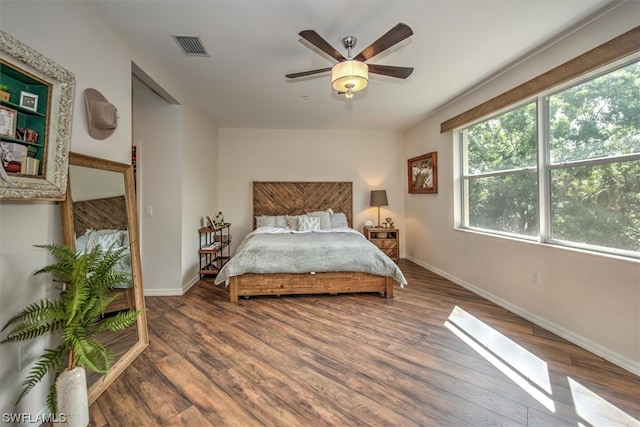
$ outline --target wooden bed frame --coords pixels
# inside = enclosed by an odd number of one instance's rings
[[[262,274],[247,273],[229,278],[230,302],[238,302],[239,296],[274,296],[304,294],[368,293],[377,292],[382,294],[387,298],[393,298],[393,287],[395,280],[390,277],[380,276],[358,272],[320,272],[316,273],[284,273]],[[267,215],[297,215],[330,208],[337,212],[345,213],[349,226],[352,227],[353,215],[352,182],[253,182],[253,206],[254,228],[256,216]]]

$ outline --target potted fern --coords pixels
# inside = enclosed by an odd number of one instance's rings
[[[46,350],[33,367],[23,384],[24,388],[18,398],[18,402],[49,373],[53,373],[55,377],[47,398],[48,405],[54,414],[63,414],[69,425],[87,425],[89,421],[86,376],[86,369],[105,375],[113,363],[113,357],[108,349],[96,339],[97,335],[106,330],[121,331],[134,324],[140,314],[140,310],[124,310],[111,317],[104,318],[105,309],[116,298],[109,295],[112,290],[131,283],[130,274],[115,268],[126,250],[126,246],[102,252],[100,245],[84,252],[77,252],[68,246],[58,245],[38,245],[48,250],[58,261],[37,271],[33,275],[49,273],[55,281],[64,283],[60,298],[52,301],[47,299],[29,305],[7,322],[2,331],[12,326],[6,337],[0,343],[32,340],[37,337],[61,331],[62,341],[57,347]],[[73,411],[80,405],[79,414]]]

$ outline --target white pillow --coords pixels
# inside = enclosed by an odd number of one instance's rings
[[[114,230],[106,229],[104,230],[96,230],[89,233],[89,235],[86,247],[89,250],[93,249],[95,246],[99,246],[101,250],[105,252],[111,248],[115,250],[123,245],[123,230]]]
[[[86,234],[76,238],[76,251],[83,252],[86,250],[88,242],[88,235]]]
[[[346,215],[344,213],[338,212],[340,213],[335,213],[331,214],[330,222],[331,224],[331,228],[344,228],[348,227],[348,223]]]
[[[320,221],[319,217],[312,216],[308,215],[299,215],[298,218],[298,226],[297,231],[305,231],[320,230]]]
[[[256,216],[256,227],[275,227],[275,217],[273,216],[266,216],[262,215],[264,216]]]
[[[331,228],[331,223],[330,216],[329,212],[325,211],[314,211],[316,212],[307,213],[308,216],[315,217],[319,218],[320,229],[323,230],[330,230]]]
[[[287,217],[284,215],[277,215],[279,216],[275,216],[275,227],[280,228],[287,229],[288,227]]]

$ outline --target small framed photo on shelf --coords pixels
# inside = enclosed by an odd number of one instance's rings
[[[0,135],[9,137],[11,138],[15,138],[15,134],[17,118],[17,111],[13,109],[4,106],[0,106]]]
[[[38,110],[37,109],[38,103],[38,95],[29,92],[21,91],[20,96],[19,105],[24,108],[34,111]]]
[[[207,222],[207,227],[210,228],[216,228],[212,217],[210,216],[206,216]]]

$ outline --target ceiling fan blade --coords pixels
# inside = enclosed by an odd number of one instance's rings
[[[399,23],[357,55],[354,59],[363,62],[375,56],[412,35],[413,33],[412,29],[407,25],[403,23]]]
[[[286,75],[287,78],[294,78],[303,77],[311,75],[317,74],[328,71],[331,71],[332,67],[328,67],[328,68],[317,69],[308,71],[295,73],[287,74]]]
[[[369,72],[372,73],[388,76],[403,79],[405,79],[412,74],[414,68],[410,67],[405,67],[389,66],[381,65],[367,64]]]
[[[319,35],[313,30],[302,30],[299,34],[302,38],[306,40],[316,47],[335,59],[340,62],[341,62],[347,59]]]

